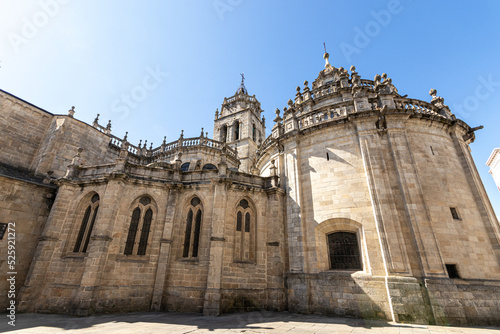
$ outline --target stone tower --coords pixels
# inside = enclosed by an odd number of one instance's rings
[[[265,135],[265,119],[261,119],[261,114],[263,111],[260,107],[260,103],[254,96],[250,96],[244,84],[244,76],[242,73],[242,80],[240,85],[233,97],[225,98],[220,111],[216,110],[214,124],[214,139],[226,143],[232,147],[237,149],[239,158],[241,162],[239,170],[243,172],[252,173],[252,167],[254,166],[257,148],[263,140]]]

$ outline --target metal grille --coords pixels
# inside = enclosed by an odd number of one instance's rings
[[[348,270],[360,270],[362,269],[357,238],[356,233],[344,232],[338,232],[327,235],[330,258],[330,265],[331,269]]]

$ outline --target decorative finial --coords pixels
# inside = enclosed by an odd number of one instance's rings
[[[106,129],[111,130],[111,120],[109,120],[107,125],[106,128]]]
[[[181,133],[180,138],[183,138],[183,134],[184,130],[181,130]]]
[[[69,111],[68,110],[68,115],[69,117],[73,117],[75,112],[75,108],[73,105]]]
[[[98,113],[94,121],[94,124],[98,123],[99,118],[100,114]]]
[[[275,113],[278,118],[280,116],[280,112],[279,108],[276,108]]]
[[[164,136],[163,144],[166,144],[166,136]]]
[[[140,148],[142,143],[142,139],[141,139],[138,145],[139,149]]]
[[[127,141],[128,133],[127,131],[123,139],[123,141]]]
[[[241,83],[239,87],[236,92],[236,94],[244,94],[248,95],[248,92],[244,84],[244,78],[245,80],[244,73],[240,73],[240,74],[242,77]]]
[[[153,142],[151,142],[149,150],[151,151],[153,146]]]
[[[330,68],[331,66],[331,64],[329,62],[329,55],[326,50],[326,45],[324,42],[324,48],[325,52],[323,57],[325,60],[325,68]]]
[[[143,148],[146,148],[147,146],[147,140],[145,140]]]
[[[218,119],[219,113],[218,108],[217,107],[215,113],[215,118]]]
[[[202,126],[201,131],[201,135],[199,136],[203,137],[204,135],[204,129]]]

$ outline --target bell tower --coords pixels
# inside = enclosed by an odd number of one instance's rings
[[[265,119],[261,118],[262,109],[260,108],[260,104],[254,95],[250,96],[244,84],[244,74],[242,73],[241,83],[234,95],[228,98],[224,98],[220,112],[217,108],[215,115],[213,136],[214,140],[225,142],[230,146],[237,149],[239,158],[241,162],[239,169],[242,172],[250,173],[256,157],[256,153],[258,146],[262,143],[265,138]]]

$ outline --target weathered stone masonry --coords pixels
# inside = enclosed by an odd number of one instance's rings
[[[243,80],[235,95],[225,99],[220,110],[215,113],[213,140],[202,130],[200,136],[185,138],[183,131],[177,140],[154,148],[145,142],[135,146],[111,133],[111,124],[100,126],[98,116],[91,126],[74,118],[74,107],[65,115],[54,115],[0,90],[0,144],[1,215],[5,221],[17,221],[19,245],[23,245],[18,264],[18,309],[27,312],[50,312],[86,315],[95,313],[157,310],[199,312],[207,315],[263,309],[387,319],[403,322],[450,324],[500,324],[500,228],[470,154],[469,143],[475,139],[474,129],[455,117],[433,89],[430,103],[401,96],[386,73],[372,80],[362,80],[353,65],[350,71],[332,66],[325,53],[326,65],[310,88],[307,80],[282,111],[277,110],[271,135],[264,140],[265,123],[259,101],[247,92]],[[7,246],[0,240],[0,252]],[[0,299],[2,307],[9,301]]]

